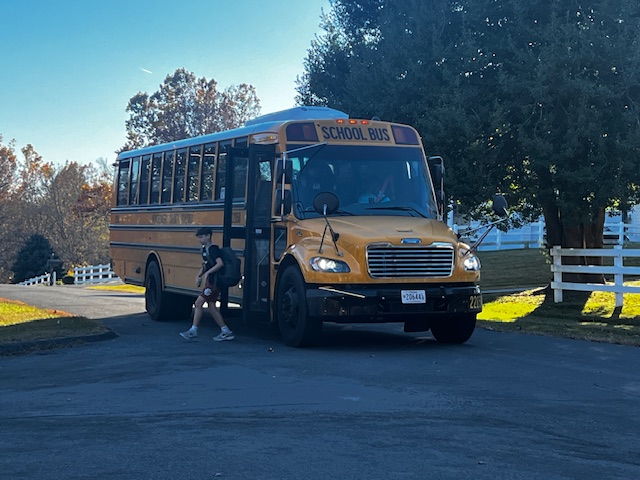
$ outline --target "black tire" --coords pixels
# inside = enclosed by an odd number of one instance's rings
[[[440,342],[446,343],[461,344],[466,342],[472,335],[475,329],[476,323],[476,314],[456,314],[431,322],[430,330],[435,339]]]
[[[281,338],[287,346],[298,347],[313,346],[319,342],[322,329],[322,320],[311,318],[307,316],[306,287],[302,275],[296,267],[288,267],[283,273],[278,283],[276,303],[276,316]]]
[[[149,264],[146,272],[145,285],[145,308],[151,318],[155,321],[164,321],[169,319],[173,313],[169,307],[170,301],[169,295],[162,290],[162,277],[158,263],[154,261]]]

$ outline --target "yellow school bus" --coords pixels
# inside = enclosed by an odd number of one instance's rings
[[[223,308],[229,302],[240,305],[244,322],[260,318],[276,323],[285,344],[293,346],[308,346],[318,342],[324,322],[353,323],[402,322],[407,332],[431,330],[437,341],[465,343],[475,330],[476,314],[482,310],[479,260],[467,244],[460,243],[455,233],[444,223],[443,163],[440,157],[426,157],[418,132],[410,126],[376,120],[354,119],[342,112],[324,107],[299,107],[251,119],[244,127],[119,154],[110,223],[110,245],[114,271],[127,283],[146,286],[146,310],[155,321],[188,317],[198,290],[194,281],[202,259],[194,233],[199,226],[212,227],[214,244],[232,247],[242,261],[243,281],[222,293]]]

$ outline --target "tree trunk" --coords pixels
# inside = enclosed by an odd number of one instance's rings
[[[603,248],[603,237],[605,213],[604,208],[598,210],[595,219],[581,223],[575,223],[569,224],[563,221],[563,214],[555,204],[543,205],[546,226],[547,244],[548,249],[558,245],[563,248],[590,249]],[[563,273],[563,281],[578,283],[605,283],[604,276],[600,274],[574,273]],[[563,265],[602,265],[602,257],[586,257],[563,257]]]

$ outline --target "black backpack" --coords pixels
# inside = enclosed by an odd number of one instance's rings
[[[241,263],[239,258],[231,247],[220,248],[221,255],[220,255],[224,263],[223,268],[216,273],[217,277],[216,282],[219,287],[232,287],[238,284],[242,278],[241,269]],[[215,263],[210,257],[207,249],[207,256],[212,264]]]

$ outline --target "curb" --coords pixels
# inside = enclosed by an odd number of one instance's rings
[[[68,347],[82,345],[89,343],[117,338],[119,335],[113,331],[107,328],[107,332],[91,335],[38,340],[0,345],[0,356],[17,355],[31,353],[42,350],[48,350],[56,348]]]

